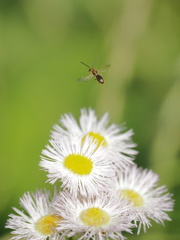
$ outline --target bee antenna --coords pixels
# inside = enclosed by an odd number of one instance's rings
[[[90,67],[84,63],[83,62],[79,62],[81,63],[88,67],[90,70]]]
[[[95,60],[92,66],[92,69],[97,59],[97,55],[95,59]]]

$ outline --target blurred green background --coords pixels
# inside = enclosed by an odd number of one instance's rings
[[[44,182],[47,180],[45,172],[39,169],[40,154],[48,142],[50,133],[54,124],[58,122],[61,114],[71,112],[78,120],[81,107],[91,107],[95,109],[99,117],[108,110],[110,117],[110,122],[119,124],[126,122],[127,128],[133,128],[135,133],[132,140],[138,144],[137,149],[139,153],[135,161],[140,166],[151,169],[160,175],[160,185],[165,184],[174,195],[175,202],[175,211],[169,214],[173,222],[165,222],[165,227],[154,222],[152,227],[145,234],[126,236],[130,239],[142,239],[165,240],[171,238],[171,240],[180,239],[180,143],[180,1],[174,0],[110,0],[93,0],[89,1],[75,0],[71,1],[51,0],[0,0],[0,142],[0,163],[0,235],[1,239],[10,239],[9,230],[3,229],[9,214],[13,212],[12,207],[19,207],[19,198],[26,192],[42,188],[53,189],[51,185]],[[77,82],[76,78],[88,75],[88,69],[79,62],[82,61],[91,66],[97,55],[97,60],[95,67],[99,68],[105,64],[111,63],[111,68],[103,75],[105,79],[105,87],[92,80],[86,83]]]

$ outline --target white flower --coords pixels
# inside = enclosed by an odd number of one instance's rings
[[[87,240],[91,239],[95,240],[109,239],[107,238],[116,239],[125,239],[121,232],[124,231],[132,233],[130,228],[136,227],[137,226],[131,222],[137,219],[136,218],[132,205],[127,199],[121,199],[119,202],[119,195],[113,196],[107,195],[103,195],[98,198],[74,198],[69,192],[65,191],[60,194],[54,204],[56,210],[63,218],[62,223],[56,228],[60,231],[66,231],[67,237],[70,237],[77,234],[78,239],[82,239]]]
[[[49,180],[48,181],[53,184],[59,179],[62,181],[62,188],[67,188],[74,197],[76,197],[79,191],[83,196],[90,196],[99,195],[103,191],[105,191],[112,186],[112,181],[114,181],[115,173],[114,169],[104,148],[101,145],[97,150],[97,143],[87,136],[83,144],[82,145],[81,139],[78,140],[73,144],[70,138],[65,137],[61,139],[57,142],[52,140],[50,142],[52,146],[47,145],[47,150],[43,150],[41,153],[47,157],[42,157],[41,156],[42,160],[39,165],[49,172],[48,176]]]
[[[56,230],[57,222],[60,222],[62,218],[60,215],[57,215],[56,211],[53,209],[52,204],[55,199],[57,195],[55,190],[54,198],[51,201],[51,196],[49,191],[47,191],[43,194],[42,190],[36,190],[35,194],[25,193],[21,199],[20,197],[20,204],[26,212],[26,214],[22,211],[18,210],[17,208],[13,208],[17,215],[11,214],[10,213],[9,218],[5,227],[8,228],[13,229],[12,234],[16,234],[10,239],[17,239],[15,240],[22,239],[43,240],[47,239],[48,236],[50,240],[55,240],[64,239]]]
[[[127,197],[134,203],[133,206],[137,211],[139,218],[139,222],[138,233],[139,235],[142,223],[144,228],[144,232],[146,232],[146,225],[147,227],[151,226],[149,219],[151,219],[159,223],[163,223],[164,220],[171,220],[165,211],[172,211],[173,209],[174,202],[171,198],[172,195],[168,193],[164,194],[167,190],[165,186],[155,188],[160,177],[151,170],[150,170],[139,168],[138,169],[136,165],[132,165],[127,168],[125,172],[119,172],[116,186],[118,191],[121,190],[120,197]]]
[[[104,114],[98,122],[98,120],[94,110],[89,107],[89,114],[85,108],[81,110],[81,115],[79,120],[80,126],[78,124],[72,115],[73,114],[64,114],[59,121],[62,126],[57,125],[53,126],[55,131],[52,131],[51,137],[57,140],[62,138],[62,136],[67,136],[71,134],[73,138],[73,142],[76,142],[79,137],[81,138],[83,142],[87,135],[91,136],[98,141],[98,147],[102,143],[104,147],[106,147],[109,153],[112,158],[116,168],[125,169],[127,165],[132,164],[132,160],[134,160],[134,156],[139,152],[133,149],[136,145],[131,141],[131,137],[133,134],[132,130],[122,133],[125,128],[114,124],[108,127],[107,126],[109,120],[108,113]],[[65,129],[61,128],[64,127]]]

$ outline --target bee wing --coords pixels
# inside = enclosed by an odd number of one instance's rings
[[[85,76],[87,77],[82,77],[78,79],[76,80],[80,82],[85,82],[91,80],[91,79],[93,75],[89,74],[91,75]]]
[[[105,72],[111,65],[112,64],[107,64],[109,65],[106,65],[99,69],[98,72]]]

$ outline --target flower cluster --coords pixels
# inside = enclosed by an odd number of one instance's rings
[[[20,200],[20,204],[27,213],[14,208],[17,215],[11,213],[5,227],[13,229],[15,236],[11,239],[24,239],[43,240],[48,239],[56,240],[74,236],[84,240],[95,239],[106,239],[110,238],[124,240],[123,231],[131,233],[133,228],[136,228],[139,235],[142,225],[145,232],[147,227],[151,226],[151,219],[161,224],[165,220],[171,220],[166,212],[173,210],[173,201],[165,186],[157,186],[159,178],[157,174],[150,170],[139,168],[135,165],[133,161],[137,151],[133,149],[136,145],[132,142],[131,137],[134,131],[130,130],[125,132],[123,127],[113,124],[107,128],[108,120],[108,113],[104,114],[99,121],[94,111],[90,107],[89,111],[82,109],[80,118],[79,125],[71,114],[62,116],[60,120],[60,125],[55,125],[51,135],[51,139],[46,147],[42,152],[40,167],[47,171],[48,181],[53,185],[58,179],[62,183],[61,188],[57,194],[56,188],[53,199],[48,191],[43,192],[37,190],[35,194],[26,193]]]

